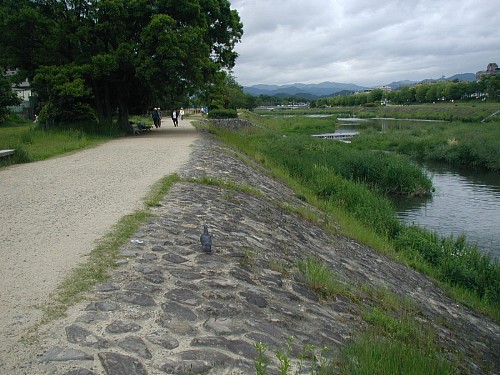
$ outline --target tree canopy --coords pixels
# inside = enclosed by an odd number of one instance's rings
[[[208,85],[216,81],[218,73],[233,68],[237,55],[233,47],[242,37],[243,29],[238,13],[231,9],[229,0],[1,0],[0,8],[0,66],[18,68],[32,81],[41,102],[45,104],[45,111],[57,121],[65,121],[68,117],[95,118],[108,123],[118,107],[118,120],[124,127],[128,125],[128,115],[131,110],[146,108],[154,103],[166,103],[173,106],[181,102],[188,95],[204,89]]]

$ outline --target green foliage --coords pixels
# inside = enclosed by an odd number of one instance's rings
[[[496,75],[484,75],[479,82],[459,82],[443,81],[432,83],[420,84],[416,86],[403,86],[396,90],[389,92],[384,92],[381,90],[374,90],[369,93],[360,93],[344,96],[338,96],[331,98],[318,99],[314,105],[318,107],[325,106],[355,106],[374,107],[375,102],[385,99],[394,104],[405,105],[419,103],[430,103],[461,100],[472,101],[487,100],[497,102],[500,100],[500,76]]]
[[[348,345],[343,351],[343,363],[339,366],[342,374],[371,375],[399,374],[412,375],[450,375],[455,374],[454,369],[442,359],[441,359],[433,352],[429,352],[420,348],[415,345],[405,344],[382,337],[375,337],[369,336]]]
[[[375,295],[372,298],[374,306],[364,310],[363,319],[369,324],[368,328],[353,341],[342,348],[338,361],[338,368],[342,374],[440,374],[454,374],[455,370],[440,354],[440,349],[435,343],[435,335],[433,330],[430,326],[423,324],[416,308],[409,300],[400,298],[393,293],[385,289],[371,289],[364,292]]]
[[[267,350],[269,344],[265,343],[256,342],[254,345],[257,351],[257,355],[255,359],[254,358],[254,363],[257,375],[266,375],[268,366],[269,366],[270,360],[265,354]]]
[[[422,122],[388,128],[381,132],[374,130],[363,130],[351,143],[359,149],[392,151],[404,154],[416,159],[441,161],[460,166],[467,166],[475,168],[484,168],[494,171],[500,171],[500,122],[474,123],[443,123],[439,125]]]
[[[218,109],[231,109],[236,110],[239,108],[244,108],[251,109],[255,107],[256,103],[256,99],[254,96],[243,93],[243,87],[237,83],[235,79],[232,75],[225,72],[218,72],[215,76],[214,82],[210,85],[208,85],[198,94],[208,106],[209,110]]]
[[[94,123],[84,123],[62,126],[52,129],[44,130],[26,121],[5,125],[0,127],[0,149],[16,149],[15,154],[7,158],[0,158],[0,166],[4,166],[14,164],[46,159],[58,155],[92,146],[116,137],[118,133],[116,127],[112,127],[103,128]]]
[[[293,350],[292,346],[294,338],[290,336],[285,344],[285,350],[277,348],[274,353],[278,363],[278,374],[283,375],[293,374],[295,375],[307,373],[311,375],[329,375],[333,373],[334,369],[329,353],[329,349],[325,347],[319,350],[312,344],[305,344],[304,347],[297,357],[293,357]],[[271,362],[271,358],[266,354],[269,346],[267,343],[256,342],[254,345],[257,350],[257,355],[254,359],[254,363],[257,375],[267,375],[269,366]]]
[[[329,268],[323,263],[317,259],[312,257],[310,257],[298,263],[298,268],[307,287],[323,298],[330,299],[337,295],[350,295],[348,286],[335,278]]]
[[[7,78],[0,74],[0,123],[4,121],[9,113],[8,106],[13,106],[18,104],[22,101],[17,96],[12,90],[11,84]]]
[[[417,253],[421,256],[423,260],[437,270],[437,278],[451,285],[456,285],[472,292],[487,302],[500,307],[500,265],[494,262],[486,256],[480,254],[474,246],[468,245],[463,235],[455,239],[451,236],[446,238],[439,238],[436,234],[417,227],[407,227],[400,232],[396,238],[394,244],[397,251]]]
[[[234,118],[238,118],[238,115],[236,110],[230,109],[214,109],[210,110],[207,117],[210,119],[221,119]]]
[[[213,82],[217,72],[233,68],[237,54],[233,48],[242,37],[242,27],[237,11],[231,10],[229,1],[184,0],[180,6],[176,2],[157,0],[150,1],[104,0],[68,4],[61,0],[46,3],[26,0],[2,2],[0,6],[0,48],[3,52],[0,58],[0,65],[19,67],[30,80],[37,74],[39,83],[37,89],[42,103],[52,105],[46,111],[48,117],[56,115],[64,122],[68,116],[54,111],[68,100],[65,108],[86,120],[91,113],[86,106],[90,106],[104,124],[110,123],[118,107],[118,121],[125,131],[128,127],[128,115],[131,109],[141,107],[143,111],[151,103],[167,103],[173,106]]]

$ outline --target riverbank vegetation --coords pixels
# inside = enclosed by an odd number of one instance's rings
[[[11,115],[8,120],[0,124],[0,149],[14,149],[15,153],[11,156],[0,158],[0,167],[9,165],[42,160],[55,156],[94,146],[112,138],[116,138],[120,134],[117,127],[102,128],[91,124],[68,124],[48,129],[44,129],[38,125],[14,115]]]
[[[214,129],[220,138],[244,151],[272,170],[296,189],[299,197],[319,206],[338,220],[342,232],[374,248],[378,249],[439,280],[455,298],[499,320],[500,294],[500,266],[489,258],[480,254],[475,246],[469,245],[464,237],[454,238],[443,238],[416,227],[407,227],[398,220],[387,194],[421,194],[430,191],[430,183],[410,160],[397,155],[375,152],[370,149],[336,142],[314,139],[310,135],[322,130],[326,132],[332,131],[332,119],[318,118],[257,116],[246,112],[243,117],[259,126],[237,132],[228,132]],[[377,236],[366,236],[366,228],[374,232]]]
[[[259,111],[255,113],[274,117],[265,117],[270,121],[274,121],[282,126],[287,124],[297,132],[313,134],[317,132],[333,132],[335,128],[335,118],[360,118],[364,119],[379,118],[436,120],[443,121],[438,124],[425,121],[413,122],[411,126],[402,121],[396,126],[387,126],[383,131],[373,128],[367,128],[351,141],[354,148],[366,150],[377,150],[394,152],[407,155],[413,159],[445,162],[458,166],[485,169],[500,172],[500,115],[490,116],[500,110],[500,103],[458,103],[440,103],[436,104],[399,106],[355,107],[316,108],[311,110],[278,111],[282,118],[274,111]],[[333,116],[324,118],[315,125],[310,126],[314,119],[299,117],[286,117],[310,114],[312,110],[317,114]]]

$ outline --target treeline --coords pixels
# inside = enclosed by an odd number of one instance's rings
[[[318,99],[311,103],[311,107],[346,106],[353,106],[366,105],[370,103],[378,103],[386,101],[397,104],[431,103],[441,101],[464,100],[475,100],[479,99],[483,100],[496,101],[500,100],[500,75],[486,75],[476,82],[441,81],[441,82],[420,84],[415,86],[405,86],[398,90],[390,92],[386,92],[381,89],[376,89],[366,93],[357,93],[352,95]]]

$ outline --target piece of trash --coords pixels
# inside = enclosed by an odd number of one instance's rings
[[[142,244],[143,244],[146,242],[142,240],[131,240],[131,243]]]

